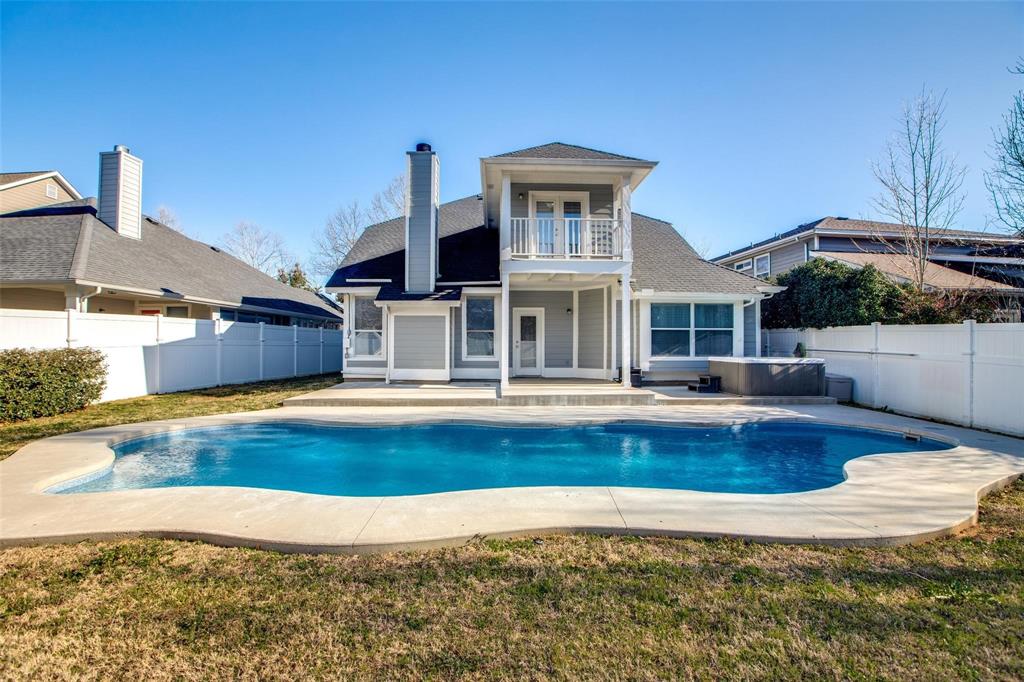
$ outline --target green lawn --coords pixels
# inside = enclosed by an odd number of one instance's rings
[[[106,426],[145,421],[264,409],[278,407],[285,398],[334,385],[339,381],[339,376],[318,376],[222,387],[150,396],[102,403],[74,413],[11,423],[0,423],[0,459],[4,459],[32,440],[61,434]]]
[[[869,549],[747,544],[743,542],[576,536],[477,542],[461,548],[355,557],[290,555],[178,541],[140,540],[0,550],[0,679],[108,678],[135,679],[465,678],[940,679],[1024,679],[1024,485],[1019,484],[983,500],[981,525],[960,536],[913,547]],[[22,442],[35,436],[127,420],[267,407],[294,391],[316,388],[313,380],[300,389],[292,383],[169,396],[97,407],[18,435]],[[148,404],[167,400],[154,411]]]

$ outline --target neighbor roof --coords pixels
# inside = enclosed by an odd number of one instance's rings
[[[73,185],[62,176],[60,172],[53,170],[48,171],[16,172],[0,173],[0,190],[5,189],[11,189],[15,186],[18,186],[46,179],[53,179],[63,186],[66,192],[75,199],[81,199],[81,195]]]
[[[582,159],[597,160],[616,160],[639,161],[647,163],[652,163],[639,158],[626,156],[580,146],[557,142],[541,145],[497,155],[493,158],[561,159],[576,160]]]
[[[899,281],[913,281],[916,277],[908,258],[886,253],[812,251],[813,255],[859,267],[871,265],[890,277]],[[962,272],[936,263],[928,262],[924,273],[926,286],[942,289],[985,289],[1014,290],[1012,286],[981,277]]]
[[[855,235],[871,236],[880,234],[885,235],[899,234],[903,229],[901,225],[892,223],[828,216],[805,224],[750,245],[742,247],[712,258],[711,261],[719,261],[740,253],[750,251],[783,239],[815,231],[834,232],[845,232]],[[1005,241],[1008,237],[985,232],[951,229],[931,229],[931,234],[949,239],[984,240],[988,239]]]
[[[266,308],[290,313],[338,319],[338,310],[323,298],[312,292],[288,286],[214,247],[189,238],[147,216],[143,222],[141,240],[122,236],[97,218],[95,208],[87,199],[17,212],[0,217],[0,282],[38,282],[75,281],[95,283],[114,289],[159,291],[166,297],[222,302],[227,305]]]
[[[633,277],[637,287],[666,292],[694,292],[756,294],[765,283],[755,278],[701,259],[670,223],[633,212]],[[440,282],[498,282],[500,276],[498,230],[484,226],[482,202],[478,194],[440,205]],[[390,280],[393,286],[404,287],[404,217],[368,227],[328,283],[328,287],[375,286],[374,280]]]

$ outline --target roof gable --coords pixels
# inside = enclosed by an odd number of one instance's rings
[[[609,160],[646,161],[642,159],[612,153],[585,147],[559,142],[554,142],[496,155],[494,158],[560,159],[575,160]]]

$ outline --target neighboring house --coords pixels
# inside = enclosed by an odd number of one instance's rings
[[[193,240],[141,213],[142,162],[122,146],[101,154],[99,197],[19,210],[0,216],[0,307],[43,310],[73,309],[82,312],[232,320],[287,325],[340,327],[341,311],[324,296],[288,286],[212,246]]]
[[[58,171],[38,171],[30,172],[0,173],[0,214],[81,199],[80,193]]]
[[[898,282],[913,281],[913,266],[907,257],[900,254],[904,233],[898,224],[833,217],[826,217],[711,259],[716,263],[765,279],[776,276],[816,257],[839,261],[858,268],[871,264]],[[1011,292],[1024,286],[1024,241],[1010,236],[971,231],[935,229],[930,231],[932,245],[925,280],[926,286],[938,289],[973,289]]]
[[[703,261],[669,223],[632,212],[632,195],[657,163],[560,143],[554,143],[480,159],[482,193],[440,205],[439,160],[428,144],[408,153],[407,215],[368,227],[330,280],[326,290],[344,297],[347,322],[344,366],[345,376],[405,380],[490,379],[507,383],[510,377],[565,377],[614,380],[622,366],[642,368],[652,380],[689,378],[707,369],[709,356],[758,354],[760,301],[779,289],[747,275]],[[628,387],[631,376],[627,370],[620,378]]]

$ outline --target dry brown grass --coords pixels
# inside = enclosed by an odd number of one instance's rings
[[[356,557],[294,555],[221,548],[199,543],[147,540],[9,549],[0,553],[0,674],[9,678],[260,679],[335,678],[502,678],[899,679],[1024,679],[1024,484],[985,499],[980,527],[961,536],[910,548],[854,549],[749,544],[741,542],[573,536],[477,543],[456,549]]]
[[[89,429],[136,422],[265,409],[278,407],[285,398],[334,385],[340,378],[336,375],[309,377],[236,385],[135,398],[101,403],[73,413],[10,423],[0,423],[0,459],[4,459],[29,442],[46,437]]]

